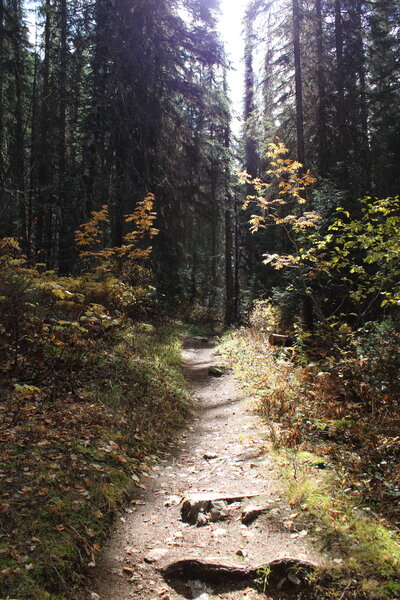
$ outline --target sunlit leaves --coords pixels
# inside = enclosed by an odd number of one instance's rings
[[[319,217],[310,211],[301,217],[294,215],[282,216],[282,211],[279,207],[291,206],[293,202],[298,205],[305,204],[307,199],[301,194],[316,180],[309,171],[304,171],[300,162],[282,157],[289,152],[282,142],[278,141],[277,143],[270,143],[267,155],[270,159],[269,168],[266,172],[266,182],[259,178],[254,178],[246,172],[238,172],[239,182],[250,187],[254,190],[254,194],[248,194],[242,208],[246,211],[251,204],[255,204],[260,211],[260,215],[252,215],[250,221],[250,228],[253,233],[269,224],[275,224],[288,225],[303,229],[315,226]]]
[[[294,235],[307,231],[316,227],[321,217],[312,211],[304,212],[297,207],[306,203],[306,199],[303,194],[307,187],[316,181],[309,171],[304,171],[302,164],[296,161],[284,157],[289,151],[281,141],[268,144],[269,168],[266,173],[267,181],[252,177],[244,171],[238,174],[239,182],[246,185],[252,189],[254,193],[248,194],[242,208],[246,211],[253,203],[257,208],[259,212],[251,215],[249,221],[250,231],[254,233],[271,225],[281,225],[292,245],[296,245]],[[269,264],[278,270],[288,267],[301,266],[301,256],[271,254],[264,257],[263,264]],[[290,209],[297,211],[286,215],[285,213]]]
[[[341,216],[335,220],[328,229],[329,233],[324,236],[314,235],[314,237],[309,236],[309,248],[301,254],[304,264],[313,264],[313,272],[309,271],[308,276],[315,276],[319,272],[325,271],[331,279],[338,278],[347,282],[351,301],[359,305],[366,304],[370,309],[375,305],[382,307],[390,305],[400,305],[400,196],[382,199],[373,199],[369,197],[360,200],[361,217],[353,218],[348,211],[341,208],[336,209]]]
[[[149,192],[145,198],[137,203],[132,213],[124,215],[124,223],[132,223],[135,229],[125,234],[123,238],[123,245],[115,247],[106,247],[106,228],[109,218],[108,205],[102,206],[101,210],[91,212],[92,218],[89,222],[81,225],[79,230],[75,232],[75,240],[78,247],[88,246],[88,250],[82,250],[79,255],[81,259],[97,259],[100,263],[100,269],[104,269],[104,262],[113,259],[126,260],[131,261],[148,259],[152,250],[152,246],[141,247],[140,243],[153,238],[160,232],[153,226],[158,213],[154,211],[155,196]]]

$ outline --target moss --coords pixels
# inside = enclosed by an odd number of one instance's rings
[[[400,581],[389,580],[384,586],[383,591],[387,596],[389,598],[400,598]]]
[[[315,466],[319,468],[327,466],[326,465],[326,459],[313,453],[306,451],[300,451],[298,452],[297,453],[297,457],[301,462],[306,463],[310,465]]]
[[[171,441],[174,431],[183,424],[188,411],[186,386],[181,367],[181,329],[174,326],[163,327],[149,325],[143,326],[123,327],[98,344],[90,369],[80,373],[78,402],[72,396],[41,406],[28,416],[29,432],[21,428],[23,443],[9,443],[8,456],[0,468],[12,475],[13,481],[6,491],[13,496],[4,530],[9,536],[0,551],[0,569],[10,569],[9,575],[1,583],[2,593],[18,600],[63,600],[73,598],[80,585],[82,568],[94,559],[109,531],[113,516],[132,489],[132,474],[138,473],[146,464],[148,455],[154,455]],[[14,560],[11,553],[15,551],[17,557],[28,555],[29,569],[21,568],[20,559]]]

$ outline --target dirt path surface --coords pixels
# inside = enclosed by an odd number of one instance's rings
[[[206,600],[214,595],[231,599],[266,597],[250,587],[245,574],[276,559],[291,557],[299,561],[321,562],[305,532],[296,528],[296,516],[287,502],[280,497],[278,481],[274,478],[271,460],[263,450],[263,427],[231,373],[216,378],[209,373],[209,368],[217,362],[212,338],[188,338],[183,353],[183,361],[193,394],[194,411],[192,424],[181,434],[177,448],[155,466],[150,474],[139,481],[138,496],[121,515],[114,534],[92,574],[88,595],[91,600],[138,600],[196,598]],[[163,578],[162,569],[169,566],[170,578]],[[286,582],[280,571],[277,576],[281,584]],[[292,585],[296,585],[296,576],[290,576]],[[176,574],[184,576],[184,582],[176,578]]]

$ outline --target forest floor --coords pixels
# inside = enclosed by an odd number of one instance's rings
[[[267,428],[256,414],[251,400],[246,397],[232,374],[227,372],[218,378],[208,371],[218,362],[214,338],[197,336],[186,339],[183,352],[184,368],[191,387],[193,402],[193,417],[191,423],[180,435],[177,445],[154,466],[151,472],[137,482],[137,495],[121,513],[111,539],[89,577],[86,596],[91,600],[139,600],[193,598],[204,600],[217,596],[231,600],[247,600],[259,598],[323,598],[312,591],[307,570],[327,565],[328,557],[318,551],[318,540],[304,525],[301,507],[295,506],[283,492],[283,485],[276,473],[275,458],[266,452]]]

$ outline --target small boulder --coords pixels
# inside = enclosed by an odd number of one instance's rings
[[[271,505],[249,505],[243,509],[241,516],[241,522],[245,525],[250,525],[253,521],[266,512],[271,509]]]
[[[207,516],[204,512],[199,512],[198,516],[197,517],[197,521],[196,523],[198,527],[202,527],[208,525],[209,521],[208,517]]]
[[[168,549],[162,548],[154,548],[144,557],[144,561],[148,563],[153,563],[158,561],[162,558],[168,553]]]
[[[221,367],[214,366],[210,366],[208,370],[209,375],[216,377],[220,377],[224,375],[225,374],[225,370]]]

